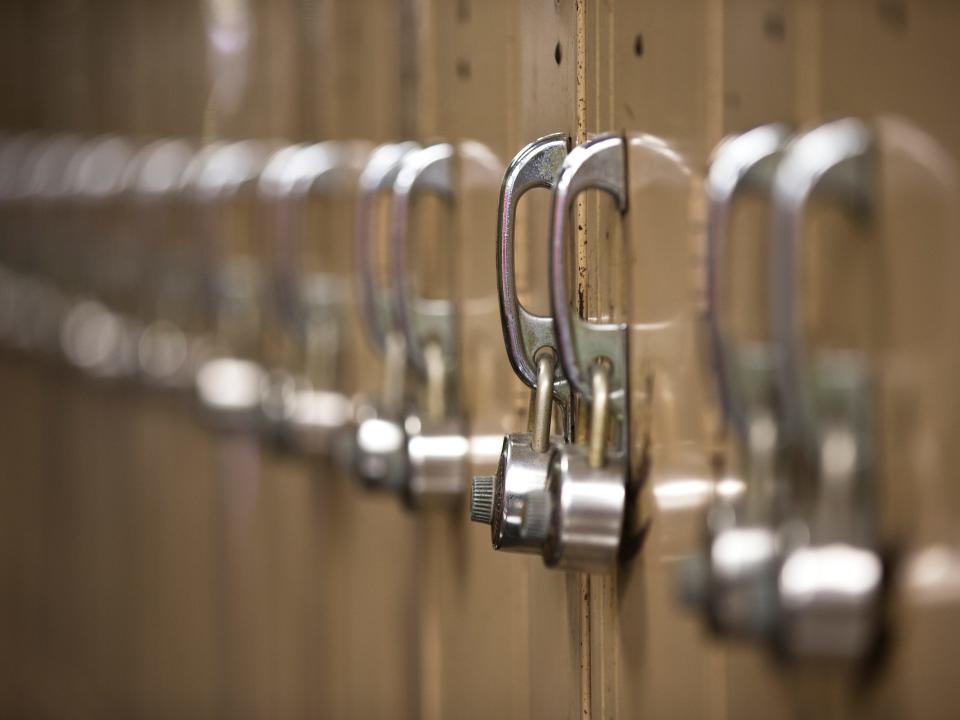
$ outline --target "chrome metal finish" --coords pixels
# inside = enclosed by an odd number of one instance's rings
[[[405,157],[421,147],[414,141],[381,145],[373,150],[359,178],[355,232],[358,295],[360,299],[362,313],[370,340],[382,353],[386,353],[386,339],[393,322],[389,308],[389,292],[378,288],[374,266],[374,222],[377,197],[392,189]]]
[[[543,349],[537,357],[537,382],[534,399],[534,413],[531,444],[531,449],[538,453],[544,453],[549,449],[552,417],[552,394],[556,372],[556,357],[551,349]]]
[[[135,296],[139,288],[139,254],[129,238],[119,239],[115,224],[119,221],[115,217],[107,220],[114,228],[105,228],[102,220],[91,222],[84,235],[82,255],[88,260],[73,271],[79,271],[78,287],[83,297],[68,311],[61,328],[64,355],[71,364],[85,373],[101,379],[133,377],[137,371],[137,354],[140,326],[131,313],[136,303]],[[96,213],[109,204],[118,204],[129,189],[131,182],[129,170],[135,155],[134,147],[122,137],[106,135],[89,141],[74,158],[67,170],[69,198],[83,216]],[[125,314],[112,302],[122,295],[126,301]],[[102,262],[105,257],[111,258],[109,263]]]
[[[272,278],[273,318],[291,327],[289,331],[302,343],[307,368],[272,368],[266,376],[266,387],[261,400],[263,416],[272,433],[283,445],[308,454],[328,454],[333,453],[351,417],[351,400],[341,392],[332,389],[343,366],[343,337],[347,299],[345,282],[331,273],[319,273],[305,278],[297,262],[296,253],[287,248],[275,248],[279,261]],[[353,190],[371,148],[364,142],[332,142],[291,146],[273,153],[260,176],[258,190],[262,201],[271,207],[275,224],[273,243],[295,245],[302,241],[306,198],[311,194],[332,195]],[[330,328],[325,334],[330,340],[312,350],[307,339],[316,325]],[[328,369],[330,378],[308,377],[308,367],[317,366]],[[322,358],[316,358],[316,352],[324,353]]]
[[[733,202],[744,192],[771,193],[774,174],[788,136],[786,127],[769,124],[723,140],[713,152],[705,186],[708,203],[707,243],[707,320],[715,375],[725,419],[736,436],[746,488],[745,494],[731,499],[718,494],[707,512],[704,552],[685,563],[683,592],[688,603],[703,611],[713,629],[722,634],[762,638],[772,630],[776,609],[776,575],[781,548],[774,505],[783,488],[776,488],[775,467],[779,439],[772,409],[773,353],[768,345],[732,343],[722,328],[721,279]]]
[[[407,435],[407,450],[410,472],[404,500],[412,509],[424,509],[450,506],[460,501],[465,491],[470,445],[464,422],[459,416],[448,412],[446,401],[447,370],[443,351],[438,342],[428,342],[423,352],[427,364],[426,411],[422,416],[407,415],[404,426]]]
[[[471,513],[471,520],[491,525],[491,539],[494,548],[518,552],[539,553],[544,538],[524,532],[525,511],[531,494],[544,491],[550,459],[561,440],[549,436],[553,405],[554,374],[557,360],[551,350],[543,350],[537,355],[538,381],[535,391],[534,414],[532,420],[533,432],[509,434],[504,439],[497,471],[495,477],[483,476],[473,478],[473,498],[479,498],[480,510]],[[487,497],[492,506],[487,510]]]
[[[576,198],[583,191],[593,188],[603,190],[613,197],[621,214],[627,211],[626,146],[623,136],[615,135],[601,135],[586,142],[570,151],[563,163],[555,182],[552,207],[550,234],[550,288],[557,344],[562,367],[573,389],[588,400],[593,396],[590,382],[584,370],[598,357],[608,358],[612,365],[610,398],[619,416],[623,414],[626,402],[626,323],[591,323],[578,318],[570,311],[567,288],[567,220]]]
[[[547,488],[550,523],[543,551],[544,561],[548,566],[585,572],[609,572],[615,567],[623,532],[626,501],[627,462],[623,447],[609,451],[606,430],[610,412],[610,365],[599,360],[592,367],[591,431],[589,444],[585,447],[570,444],[553,454],[548,471]],[[530,516],[535,534],[542,523],[542,500],[536,499]]]
[[[394,324],[404,333],[409,362],[422,378],[427,375],[427,364],[423,349],[428,339],[438,342],[448,360],[447,368],[452,371],[456,364],[455,308],[451,300],[411,298],[407,265],[407,251],[410,214],[414,196],[420,192],[431,190],[449,203],[453,202],[455,191],[454,177],[455,149],[451,144],[432,145],[404,156],[394,182],[391,224],[391,256]]]
[[[626,488],[623,458],[618,456],[609,458],[608,464],[601,468],[592,468],[589,463],[587,448],[569,445],[565,450],[554,454],[548,473],[551,527],[544,550],[544,561],[548,566],[568,570],[603,573],[612,571],[616,565],[623,529]]]
[[[173,240],[164,233],[169,229],[165,226],[158,230],[151,228],[144,254],[147,259],[141,276],[144,282],[143,297],[144,326],[140,336],[137,352],[138,375],[149,386],[167,389],[184,389],[192,387],[202,352],[202,341],[181,324],[186,319],[172,314],[165,306],[169,298],[183,292],[186,284],[180,276],[186,272],[183,261],[170,246]],[[149,144],[137,155],[130,170],[132,176],[130,183],[137,211],[143,213],[150,209],[169,214],[180,193],[184,176],[195,153],[193,146],[182,140],[162,140]]]
[[[199,367],[195,380],[195,387],[202,410],[215,426],[223,430],[251,432],[260,429],[260,410],[265,377],[263,367],[255,360],[235,356],[233,347],[224,347],[217,334],[218,311],[226,296],[240,298],[252,307],[256,307],[258,299],[246,297],[252,290],[235,271],[246,268],[214,267],[215,260],[223,260],[215,214],[227,202],[241,193],[253,190],[269,154],[269,146],[256,141],[242,141],[233,143],[216,143],[201,150],[187,169],[184,180],[184,192],[195,202],[203,220],[204,242],[206,249],[206,288],[211,336],[211,354]]]
[[[740,193],[754,191],[769,195],[776,167],[782,156],[782,151],[790,132],[784,125],[765,125],[726,139],[714,150],[706,180],[705,190],[708,202],[707,239],[707,303],[706,314],[716,381],[725,417],[742,440],[747,434],[747,410],[735,370],[737,363],[734,352],[722,329],[722,306],[720,276],[725,260],[728,229],[733,202]]]
[[[410,465],[407,453],[407,424],[412,425],[419,431],[419,420],[413,415],[409,423],[404,422],[406,395],[406,353],[404,336],[394,329],[385,337],[384,377],[381,403],[358,406],[355,413],[356,430],[351,455],[351,465],[356,475],[367,488],[402,493],[407,486],[410,473]]]
[[[877,546],[870,401],[871,369],[861,351],[830,349],[807,354],[803,344],[798,305],[798,250],[803,234],[803,222],[808,200],[817,192],[838,203],[856,221],[869,223],[875,201],[874,134],[868,125],[853,118],[826,123],[797,137],[789,146],[774,180],[774,244],[771,261],[772,329],[780,354],[777,377],[782,427],[792,454],[791,479],[798,487],[815,488],[815,507],[808,519],[793,521],[800,531],[793,533],[777,578],[781,617],[777,640],[789,655],[856,660],[868,655],[877,645],[882,627],[882,590],[885,571]]]
[[[504,176],[501,189],[498,214],[497,257],[497,273],[501,320],[507,354],[514,371],[530,387],[537,387],[536,354],[541,347],[557,347],[553,317],[535,315],[526,309],[517,299],[515,269],[515,231],[516,211],[520,200],[525,193],[534,188],[553,188],[557,174],[569,150],[570,140],[565,134],[555,133],[538,139],[526,146],[514,157]],[[569,399],[569,389],[562,372],[555,376],[554,391],[558,401],[566,403]]]
[[[481,523],[488,524],[492,523],[494,510],[495,476],[475,476],[472,485],[470,516],[471,521]]]

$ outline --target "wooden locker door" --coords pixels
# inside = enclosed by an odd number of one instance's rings
[[[326,600],[308,611],[334,632],[335,652],[324,651],[333,662],[304,668],[310,678],[326,672],[338,705],[331,707],[329,693],[315,692],[311,706],[314,713],[351,718],[385,717],[410,718],[419,717],[416,620],[415,521],[395,495],[370,493],[351,474],[330,459],[306,471],[316,504],[317,550],[306,556],[313,584]],[[304,133],[310,140],[369,141],[373,144],[406,140],[413,124],[404,98],[412,80],[405,74],[416,46],[404,41],[410,31],[405,3],[381,1],[375,4],[339,1],[311,3],[304,7],[303,90]],[[356,287],[354,275],[354,196],[322,204],[314,218],[315,251],[320,268],[338,274],[351,291]],[[344,392],[376,396],[383,382],[383,362],[372,350],[362,326],[356,297],[352,294],[344,331],[347,365],[342,379]]]
[[[888,655],[861,688],[847,682],[835,690],[837,713],[847,716],[948,717],[955,713],[958,672],[948,658],[957,636],[956,552],[955,519],[958,505],[955,485],[947,480],[956,452],[953,436],[957,407],[953,368],[958,358],[952,310],[957,302],[952,269],[957,266],[957,163],[960,156],[960,137],[957,130],[958,107],[942,70],[958,60],[956,43],[952,42],[960,17],[953,3],[931,2],[816,4],[806,8],[805,50],[818,61],[810,65],[810,89],[798,110],[805,123],[847,115],[862,116],[878,130],[879,199],[869,247],[856,247],[845,237],[829,236],[810,263],[821,299],[811,309],[813,333],[840,333],[859,320],[849,294],[856,291],[880,317],[877,345],[870,348],[878,366],[877,407],[880,514],[885,538],[897,551],[892,590],[891,635]],[[877,256],[874,273],[847,290],[837,279],[847,268],[846,279],[871,251]]]
[[[783,28],[784,3],[742,1],[721,3],[708,0],[696,3],[616,3],[589,7],[586,17],[586,75],[587,119],[593,128],[626,131],[630,201],[621,236],[620,221],[605,198],[590,207],[588,219],[609,241],[594,244],[586,256],[594,313],[623,314],[630,324],[630,349],[632,485],[639,498],[631,522],[642,535],[636,555],[624,563],[615,577],[591,577],[591,709],[596,717],[746,717],[785,713],[786,699],[766,651],[714,640],[700,616],[681,602],[681,563],[699,548],[703,530],[703,512],[715,489],[717,459],[723,457],[717,400],[703,321],[705,204],[702,181],[711,150],[725,134],[741,132],[761,123],[792,120],[793,46]],[[604,269],[624,257],[628,278]]]

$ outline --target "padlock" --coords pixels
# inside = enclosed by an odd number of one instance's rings
[[[17,227],[13,239],[11,263],[17,277],[12,292],[10,343],[14,348],[50,359],[65,360],[62,333],[63,321],[79,292],[77,269],[81,244],[70,236],[74,224],[65,221],[70,209],[66,201],[71,189],[69,169],[85,146],[79,136],[63,134],[37,139],[30,143],[16,180]]]
[[[888,574],[878,543],[876,479],[872,447],[871,365],[862,351],[838,349],[805,350],[798,306],[798,252],[803,236],[803,222],[808,201],[816,194],[837,203],[855,223],[870,224],[876,204],[875,141],[873,129],[861,120],[848,118],[827,123],[797,136],[788,146],[774,179],[774,241],[771,261],[772,331],[780,357],[776,375],[780,425],[790,460],[788,471],[797,497],[812,496],[812,509],[797,513],[782,529],[784,548],[777,583],[779,613],[776,640],[778,649],[789,656],[855,660],[869,656],[882,643],[885,578]]]
[[[420,148],[415,142],[382,144],[372,152],[358,182],[357,210],[355,224],[356,277],[361,313],[370,343],[384,358],[384,370],[381,397],[377,400],[358,397],[353,398],[354,431],[351,446],[344,451],[346,462],[363,485],[370,489],[401,493],[406,486],[409,475],[409,464],[407,454],[407,432],[404,421],[407,409],[405,340],[402,333],[393,328],[393,315],[390,309],[391,294],[378,283],[374,262],[374,229],[377,204],[382,195],[391,191],[404,157]]]
[[[772,630],[776,612],[776,575],[781,551],[776,504],[783,491],[777,478],[778,440],[773,404],[773,353],[769,343],[731,342],[722,326],[720,275],[725,261],[727,232],[734,200],[749,191],[769,196],[772,190],[773,175],[789,133],[786,128],[777,124],[759,127],[725,140],[713,152],[705,188],[708,204],[707,241],[707,323],[714,372],[726,428],[733,433],[741,461],[745,491],[730,497],[718,491],[706,514],[703,553],[687,559],[682,566],[681,589],[687,603],[703,612],[710,627],[719,634],[764,639]]]
[[[351,400],[337,388],[343,381],[347,292],[343,279],[331,271],[316,272],[307,277],[302,271],[298,243],[306,242],[306,200],[311,194],[333,196],[351,191],[370,151],[366,142],[331,142],[292,146],[277,151],[267,163],[258,183],[261,204],[269,208],[273,236],[268,239],[274,260],[265,310],[272,334],[266,331],[265,359],[272,352],[260,402],[266,431],[283,447],[309,455],[335,454],[352,415]]]
[[[455,189],[454,174],[456,151],[452,144],[439,143],[408,154],[403,159],[393,185],[390,232],[390,245],[393,324],[402,333],[408,366],[413,375],[421,380],[425,398],[418,409],[407,414],[403,424],[406,437],[407,476],[402,493],[405,504],[412,509],[443,507],[459,502],[465,491],[469,444],[466,427],[458,408],[458,393],[456,304],[451,300],[422,298],[412,295],[407,267],[407,249],[410,220],[414,197],[428,191],[434,193],[448,204],[454,203]]]
[[[530,493],[545,490],[552,451],[559,443],[570,439],[567,426],[569,416],[569,387],[558,367],[552,317],[534,315],[519,302],[516,293],[515,262],[515,222],[517,205],[524,193],[536,187],[552,188],[555,177],[568,151],[570,138],[562,134],[552,134],[530,143],[517,154],[505,173],[500,194],[497,245],[497,266],[501,321],[508,358],[518,377],[535,391],[529,432],[505,435],[496,475],[473,477],[470,516],[473,521],[490,525],[493,549],[532,553],[540,552],[542,542],[522,534],[522,523]],[[565,425],[561,438],[550,437],[554,398],[559,402]]]
[[[187,171],[186,185],[199,219],[197,230],[204,234],[200,239],[203,246],[204,301],[209,348],[196,373],[195,386],[202,413],[216,429],[249,433],[260,431],[261,401],[265,380],[264,370],[255,357],[259,336],[261,279],[255,259],[249,253],[230,254],[223,245],[236,232],[250,232],[250,221],[240,224],[237,216],[224,217],[230,211],[250,211],[255,197],[254,188],[271,149],[265,144],[254,140],[228,143],[216,143],[205,148],[195,157]],[[225,227],[229,219],[235,224]]]
[[[626,212],[625,141],[618,135],[601,135],[573,149],[565,159],[556,178],[552,199],[550,235],[550,294],[559,359],[571,389],[590,403],[589,443],[585,446],[570,443],[556,449],[550,459],[546,490],[529,493],[521,522],[521,535],[531,544],[539,544],[546,566],[584,572],[611,572],[619,558],[624,529],[629,471],[627,402],[628,398],[626,324],[617,322],[597,323],[581,320],[570,312],[567,289],[567,219],[577,196],[589,187],[603,190],[613,197],[621,214]]]
[[[142,285],[140,300],[143,328],[139,339],[137,356],[139,378],[147,387],[180,392],[192,389],[203,347],[196,310],[197,303],[200,298],[199,267],[187,245],[182,192],[186,175],[196,151],[192,144],[182,139],[164,139],[147,145],[133,161],[131,187],[132,201],[142,245],[143,262],[139,275]]]

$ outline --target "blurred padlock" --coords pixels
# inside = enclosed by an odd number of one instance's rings
[[[255,238],[256,183],[271,151],[265,143],[254,141],[214,143],[197,154],[187,172],[187,189],[194,204],[196,241],[201,252],[198,258],[204,274],[204,294],[202,306],[208,343],[207,356],[197,371],[195,384],[202,411],[217,428],[249,432],[259,431],[261,415],[261,398],[265,376],[259,360],[262,280]]]
[[[268,430],[281,445],[308,454],[329,454],[335,452],[352,415],[350,398],[343,392],[348,303],[348,286],[342,268],[307,268],[305,243],[330,241],[334,238],[313,238],[308,201],[314,195],[342,201],[354,188],[371,149],[366,142],[331,142],[293,146],[276,151],[267,164],[259,180],[259,193],[268,215],[268,255],[272,260],[267,280],[264,354],[268,369],[261,406]]]

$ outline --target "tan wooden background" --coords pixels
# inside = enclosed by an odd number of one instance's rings
[[[909,560],[934,545],[957,554],[957,387],[956,186],[940,191],[914,164],[890,151],[883,182],[880,229],[864,245],[831,236],[811,244],[807,304],[811,337],[824,342],[850,340],[862,323],[879,323],[870,349],[882,369],[879,454],[885,538],[899,545],[903,569],[894,582],[894,640],[887,663],[866,679],[841,667],[783,665],[761,648],[717,642],[676,596],[676,565],[698,543],[703,497],[678,508],[661,499],[677,479],[713,480],[713,460],[725,455],[702,334],[703,176],[710,150],[724,135],[775,120],[799,127],[844,114],[903,117],[928,133],[948,152],[941,159],[953,173],[960,153],[960,105],[955,97],[960,6],[949,0],[434,0],[10,0],[0,5],[0,112],[4,131],[122,133],[140,137],[416,140],[482,143],[504,166],[521,146],[542,134],[565,131],[578,142],[601,131],[657,135],[676,149],[687,170],[654,168],[641,150],[630,151],[630,211],[621,218],[606,199],[587,196],[578,210],[577,290],[584,316],[622,318],[631,322],[632,447],[649,453],[635,521],[650,527],[639,553],[610,577],[545,570],[539,559],[491,552],[487,530],[467,522],[465,512],[410,515],[393,498],[368,495],[331,465],[309,465],[248,437],[218,435],[198,419],[191,401],[124,385],[97,385],[55,365],[4,352],[0,364],[0,715],[5,717],[540,718],[955,717],[960,700],[960,672],[955,661],[960,595],[925,596],[910,589]],[[525,428],[528,395],[507,364],[500,335],[493,261],[498,186],[468,184],[463,170],[451,232],[425,234],[422,274],[435,291],[452,292],[462,301],[462,398],[473,436],[493,437]],[[518,262],[521,294],[545,311],[545,192],[524,201]],[[323,208],[313,218],[318,258],[349,274],[350,207]],[[219,13],[246,13],[250,43],[225,69],[211,62],[207,31]],[[358,327],[352,334],[350,390],[377,390],[382,370]],[[746,305],[747,322],[762,327],[764,304]],[[477,458],[476,472],[490,471],[497,457]],[[431,257],[454,257],[449,271]],[[883,317],[857,315],[883,306]]]

